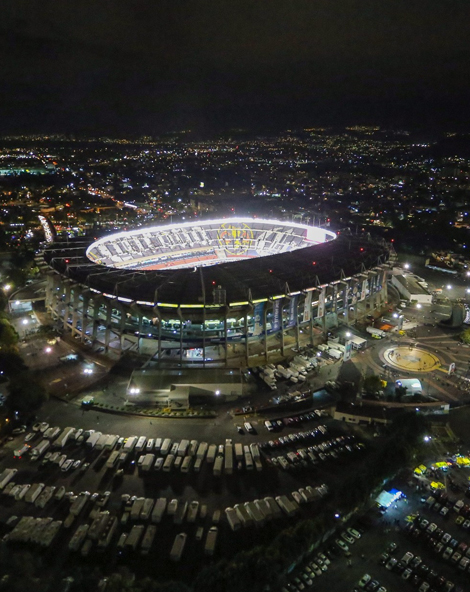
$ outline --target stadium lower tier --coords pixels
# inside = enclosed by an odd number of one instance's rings
[[[71,335],[79,341],[113,357],[118,357],[128,351],[174,365],[191,365],[237,367],[251,367],[289,356],[293,348],[319,344],[333,326],[352,325],[385,306],[387,301],[387,264],[359,274],[302,292],[250,303],[195,305],[147,305],[101,293],[56,273],[49,274],[46,292],[46,307],[60,330]]]

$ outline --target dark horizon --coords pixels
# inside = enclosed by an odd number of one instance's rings
[[[93,2],[31,5],[21,0],[3,8],[0,44],[3,60],[0,87],[1,114],[0,133],[68,133],[108,135],[142,134],[155,135],[175,130],[190,129],[203,136],[238,127],[254,130],[361,124],[462,130],[470,130],[470,89],[469,76],[470,54],[466,24],[470,19],[470,5],[461,1],[413,3],[391,0],[386,6],[368,2],[297,2],[292,5],[273,0],[268,9],[253,2],[198,4],[150,3],[145,0],[137,6]]]

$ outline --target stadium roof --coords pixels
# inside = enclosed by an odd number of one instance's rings
[[[205,267],[159,270],[155,271],[111,268],[93,264],[85,255],[90,242],[78,241],[58,242],[47,248],[44,254],[45,260],[54,270],[76,282],[110,296],[121,298],[125,300],[155,304],[185,305],[220,304],[220,292],[214,298],[214,290],[220,286],[225,296],[223,303],[232,304],[260,300],[302,291],[358,274],[387,261],[388,249],[385,243],[374,242],[369,238],[341,234],[336,240],[280,254],[219,264]]]

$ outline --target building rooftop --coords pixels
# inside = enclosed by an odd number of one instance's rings
[[[396,275],[395,278],[411,295],[415,294],[419,294],[430,295],[429,291],[421,285],[418,282],[413,276],[409,275]]]

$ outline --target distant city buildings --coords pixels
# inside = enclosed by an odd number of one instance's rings
[[[466,249],[466,230],[468,226],[470,161],[465,152],[454,148],[459,139],[451,134],[441,138],[425,140],[405,130],[388,131],[375,127],[352,126],[341,130],[315,128],[285,132],[278,135],[194,141],[185,132],[161,139],[148,137],[134,139],[89,138],[85,139],[62,136],[27,136],[5,137],[0,142],[0,241],[12,246],[44,239],[37,215],[47,216],[61,237],[87,235],[95,238],[107,233],[167,222],[182,222],[219,216],[254,216],[289,220],[341,230],[349,228],[351,233],[371,232],[391,241],[410,233],[412,237],[432,227],[435,231],[429,239],[433,244],[420,243],[420,250],[436,248],[436,239],[452,237],[454,249]]]

